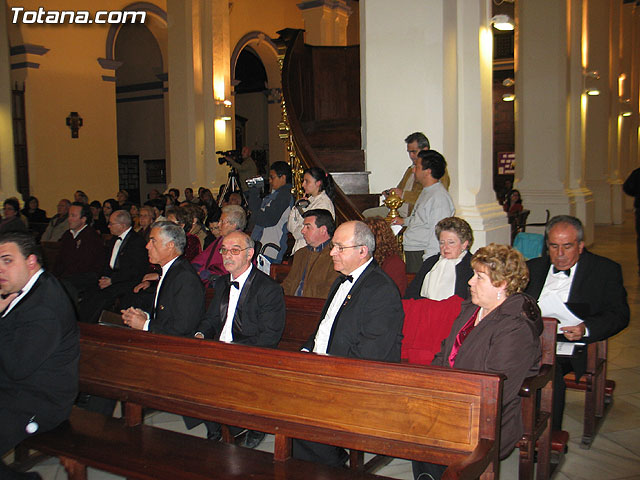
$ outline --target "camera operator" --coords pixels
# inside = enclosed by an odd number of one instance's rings
[[[236,151],[223,152],[228,154],[224,156],[228,165],[236,169],[238,174],[240,187],[244,190],[247,188],[246,184],[246,180],[258,175],[258,169],[252,157],[252,150],[245,145],[240,152]]]

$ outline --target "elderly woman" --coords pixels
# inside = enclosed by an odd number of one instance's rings
[[[536,300],[522,292],[529,279],[529,273],[523,256],[510,246],[491,244],[478,250],[471,260],[474,275],[469,281],[471,299],[462,303],[461,310],[453,325],[449,336],[444,340],[440,351],[433,360],[432,365],[504,374],[505,378],[502,401],[502,416],[500,440],[500,459],[508,456],[522,435],[521,405],[519,391],[524,379],[538,373],[542,349],[538,338],[544,328]],[[419,462],[412,462],[415,479],[439,479],[447,467]]]
[[[406,266],[400,255],[400,250],[398,242],[389,225],[382,217],[377,216],[366,218],[364,221],[373,233],[375,237],[375,247],[374,258],[385,273],[391,277],[398,287],[401,296],[403,296],[407,288]]]
[[[471,257],[469,250],[473,243],[473,232],[469,224],[463,219],[456,217],[449,217],[441,220],[436,226],[436,235],[439,241],[440,253],[426,259],[406,291],[404,298],[410,299],[428,298],[434,300],[442,300],[450,297],[455,294],[464,299],[469,298],[469,291],[467,283],[473,274],[470,261]]]
[[[145,205],[140,208],[139,219],[139,229],[137,230],[138,234],[142,236],[147,243],[149,240],[151,225],[155,222],[156,216],[155,210],[152,206]]]

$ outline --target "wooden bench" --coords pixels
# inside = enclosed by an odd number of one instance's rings
[[[291,438],[300,438],[379,454],[449,465],[444,479],[498,478],[498,447],[502,377],[491,374],[312,355],[159,335],[114,327],[80,324],[81,335],[80,390],[125,402],[125,418],[116,420],[75,408],[69,421],[52,431],[36,435],[22,443],[28,447],[60,458],[72,480],[85,479],[87,465],[131,478],[158,479],[252,478],[311,479],[381,478],[373,475],[298,461],[291,458]],[[141,424],[143,407],[259,430],[275,435],[274,455]]]
[[[606,379],[607,344],[607,339],[588,344],[587,359],[587,368],[585,373],[577,382],[573,371],[564,377],[567,388],[585,391],[585,400],[583,424],[583,434],[580,447],[589,450],[601,423],[607,412],[607,407],[612,403],[615,386],[615,381]]]
[[[523,437],[516,447],[520,449],[519,468],[519,480],[533,479],[536,451],[538,465],[536,476],[537,480],[546,480],[550,477],[561,456],[566,450],[568,439],[568,432],[551,432],[553,383],[555,364],[556,336],[557,320],[549,318],[543,318],[544,330],[540,337],[542,354],[540,372],[535,376],[525,379],[520,391],[522,399]],[[285,301],[287,313],[285,329],[278,349],[297,351],[304,342],[313,334],[321,316],[324,300],[314,298],[285,296]],[[352,452],[351,459],[352,463],[363,464],[362,453]],[[369,470],[381,464],[381,459],[378,459],[364,469]],[[555,458],[551,461],[552,453]]]

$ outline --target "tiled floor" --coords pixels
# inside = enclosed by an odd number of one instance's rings
[[[623,480],[640,479],[640,349],[640,326],[637,319],[640,309],[640,285],[635,258],[635,235],[632,217],[629,213],[624,224],[619,226],[596,227],[596,242],[591,251],[610,257],[622,264],[631,310],[631,324],[627,329],[609,341],[609,370],[608,377],[616,381],[615,399],[590,450],[579,449],[582,428],[583,394],[579,392],[568,392],[564,421],[564,428],[570,433],[571,439],[568,453],[554,476],[554,480]],[[66,473],[56,460],[50,459],[33,468],[47,480],[62,480],[67,478]],[[148,423],[179,431],[185,431],[184,424],[178,416],[157,412],[147,418]],[[380,474],[400,479],[412,479],[410,462],[395,459],[391,464],[381,470]],[[501,464],[501,479],[517,479],[517,451]],[[121,479],[121,477],[90,469],[89,480]],[[273,437],[268,437],[259,448],[266,451],[273,451]],[[204,427],[200,426],[190,433],[204,436]]]

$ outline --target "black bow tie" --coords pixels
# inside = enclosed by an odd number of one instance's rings
[[[558,270],[554,265],[553,270],[553,274],[562,273],[564,273],[568,278],[571,274],[571,270],[570,269],[564,270]]]
[[[237,281],[231,281],[230,280],[229,285],[234,287],[239,290],[239,282]]]
[[[353,276],[351,275],[340,275],[339,279],[341,284],[345,282],[346,281],[353,283]]]
[[[115,242],[124,240],[120,237],[116,237],[115,240]]]
[[[19,291],[11,293],[5,294],[0,295],[0,297],[4,300],[8,298],[8,297],[14,293],[16,293],[18,297],[20,294],[21,296],[22,290],[19,290]]]

